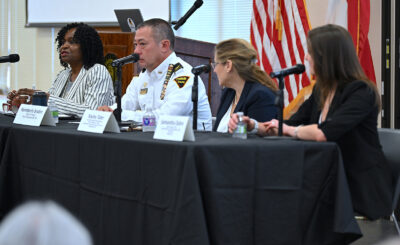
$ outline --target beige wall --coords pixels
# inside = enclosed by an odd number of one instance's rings
[[[25,28],[25,10],[26,0],[0,0],[0,6],[5,9],[0,12],[7,16],[1,16],[5,19],[11,18],[10,27],[1,27],[6,29],[1,34],[3,39],[7,39],[8,33],[10,33],[10,50],[8,51],[5,46],[1,46],[0,54],[5,55],[9,53],[18,53],[20,56],[20,62],[11,64],[1,64],[6,66],[10,66],[10,83],[11,89],[21,88],[26,87],[31,88],[33,84],[39,89],[47,90],[50,86],[52,81],[56,75],[62,68],[59,64],[58,55],[55,49],[53,32],[57,33],[58,30],[54,30],[54,28]],[[0,79],[1,83],[5,83],[6,77],[4,73],[0,73]]]

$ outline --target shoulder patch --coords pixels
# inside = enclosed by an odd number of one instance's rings
[[[180,76],[174,79],[174,80],[178,86],[180,88],[184,87],[186,83],[189,79],[191,77],[187,76]]]
[[[183,68],[183,67],[180,63],[176,63],[173,68],[173,71],[174,73]]]

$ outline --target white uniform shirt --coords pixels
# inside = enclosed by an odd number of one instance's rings
[[[161,115],[169,115],[192,116],[193,108],[193,104],[191,99],[194,76],[191,72],[192,66],[191,66],[173,53],[151,72],[145,71],[140,73],[139,77],[134,77],[127,88],[126,93],[122,98],[122,120],[130,120],[141,121],[147,104],[149,106],[153,105],[153,111],[157,118]],[[200,77],[198,83],[198,130],[212,130],[212,125],[211,112],[204,84]],[[163,87],[169,65],[179,63],[183,67],[172,74],[168,83],[163,100],[160,97]],[[183,85],[182,80],[188,80]],[[178,80],[182,81],[180,83],[178,87]]]

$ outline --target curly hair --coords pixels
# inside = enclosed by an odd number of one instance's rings
[[[97,63],[105,65],[104,64],[105,61],[103,53],[103,46],[100,38],[96,30],[92,27],[86,24],[82,23],[72,23],[65,26],[59,31],[55,40],[57,44],[57,50],[59,53],[59,57],[61,65],[65,67],[69,67],[67,63],[62,61],[61,56],[60,49],[64,42],[64,38],[67,32],[72,29],[76,28],[76,30],[73,38],[74,42],[80,44],[81,54],[82,52],[83,65],[86,70],[90,68]]]

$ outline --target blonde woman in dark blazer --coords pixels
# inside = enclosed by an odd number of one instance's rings
[[[220,132],[227,132],[229,119],[232,114],[240,111],[257,121],[267,121],[277,117],[277,110],[274,104],[275,100],[275,93],[277,86],[272,80],[256,63],[257,53],[250,43],[242,39],[230,39],[221,42],[216,45],[215,52],[215,56],[213,65],[214,71],[217,74],[220,86],[225,87],[222,93],[221,100],[218,110],[215,124],[213,130]]]

